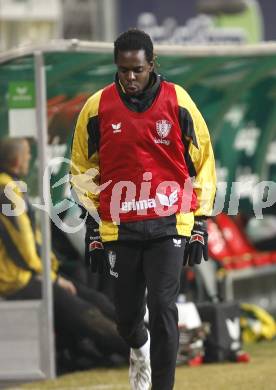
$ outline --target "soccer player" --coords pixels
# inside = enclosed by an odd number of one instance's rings
[[[87,212],[86,254],[93,271],[106,269],[114,283],[114,298],[119,333],[130,347],[130,381],[132,390],[171,390],[174,385],[176,358],[179,340],[177,308],[175,304],[179,289],[180,274],[183,264],[199,264],[204,256],[207,261],[207,243],[206,218],[211,214],[216,186],[214,158],[209,133],[205,122],[192,99],[182,87],[165,80],[155,72],[153,45],[150,36],[136,28],[121,34],[114,43],[114,59],[117,69],[114,82],[94,94],[88,99],[79,116],[73,138],[72,149],[71,182],[74,196]],[[144,325],[145,303],[149,309],[149,333]],[[107,257],[109,269],[104,265]]]
[[[42,280],[43,264],[40,256],[41,240],[41,233],[36,222],[35,213],[28,196],[26,183],[22,180],[28,175],[31,152],[29,142],[23,138],[2,138],[0,142],[0,295],[8,300],[24,300],[41,299],[42,293]],[[51,251],[51,278],[53,285],[54,324],[57,333],[68,346],[71,350],[82,344],[85,347],[93,347],[95,354],[91,358],[99,361],[110,360],[105,358],[106,355],[119,354],[125,359],[128,355],[128,347],[119,335],[114,321],[115,315],[114,307],[105,295],[76,281],[68,279],[59,273],[59,260]]]

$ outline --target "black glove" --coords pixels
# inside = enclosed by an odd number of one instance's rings
[[[104,265],[105,265],[106,255],[103,244],[100,237],[99,230],[99,225],[94,221],[89,220],[86,224],[85,249],[85,261],[87,266],[89,266],[92,272],[96,272],[103,273]]]
[[[196,264],[201,264],[202,256],[206,262],[208,259],[208,241],[207,224],[205,219],[201,217],[195,217],[194,226],[191,233],[191,236],[188,241],[185,248],[183,264],[184,265],[194,266]]]

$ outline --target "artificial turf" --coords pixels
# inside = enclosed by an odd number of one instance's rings
[[[262,342],[246,346],[246,351],[249,352],[251,359],[249,363],[235,363],[205,364],[195,367],[182,366],[177,368],[176,377],[175,390],[271,390],[276,390],[276,340],[268,342]],[[67,390],[124,390],[129,389],[128,380],[128,368],[122,368],[120,369],[106,369],[85,371],[61,376],[52,381],[39,382],[13,387],[13,390],[29,389],[36,390],[52,389]]]

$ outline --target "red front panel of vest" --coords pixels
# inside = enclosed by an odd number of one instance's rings
[[[110,85],[103,91],[99,108],[100,128],[101,133],[99,154],[100,160],[101,185],[106,184],[106,188],[100,192],[100,214],[102,219],[117,221],[132,221],[170,215],[182,210],[187,212],[195,208],[196,200],[189,177],[188,171],[184,159],[184,148],[181,138],[181,131],[178,121],[178,108],[174,86],[163,81],[159,95],[151,107],[145,113],[136,113],[129,110],[122,101],[116,89],[115,84]]]

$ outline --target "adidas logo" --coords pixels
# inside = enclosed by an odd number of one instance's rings
[[[113,133],[117,133],[121,132],[122,128],[121,130],[121,121],[120,123],[114,124],[112,124]]]

